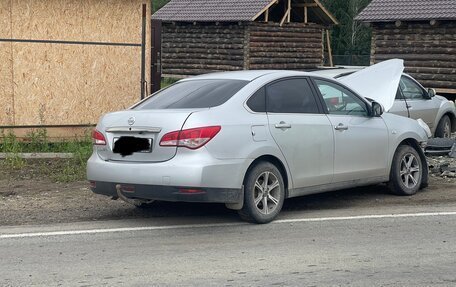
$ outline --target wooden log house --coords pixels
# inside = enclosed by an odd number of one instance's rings
[[[323,34],[333,25],[337,24],[337,20],[326,10],[318,0],[194,0],[190,1],[182,0],[171,0],[168,4],[155,13],[151,18],[162,21],[162,71],[165,77],[181,77],[219,71],[230,71],[248,69],[286,69],[299,70],[312,69],[323,64],[324,46]]]
[[[400,58],[405,60],[406,72],[415,78],[426,87],[435,88],[439,93],[456,95],[456,0],[373,0],[357,17],[356,19],[370,24],[373,28],[371,58],[371,64],[394,58]]]

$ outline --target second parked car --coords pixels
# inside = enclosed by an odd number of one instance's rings
[[[421,118],[429,127],[433,135],[440,138],[450,138],[452,132],[456,132],[456,114],[455,103],[441,96],[437,95],[434,89],[430,89],[426,90],[419,82],[407,74],[403,74],[401,78],[397,93],[395,102],[393,106],[388,112],[399,115],[415,119]],[[361,70],[363,68],[340,68],[320,70],[313,73],[338,79],[342,79],[351,74]]]

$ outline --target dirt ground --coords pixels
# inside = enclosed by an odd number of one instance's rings
[[[47,175],[40,172],[43,163],[29,165],[19,170],[10,170],[0,169],[0,226],[10,225],[41,224],[135,218],[203,216],[214,215],[237,218],[235,212],[228,210],[221,204],[197,204],[157,202],[149,209],[139,209],[121,201],[113,201],[107,197],[93,194],[88,187],[88,182],[80,181],[68,183],[56,183]],[[456,203],[456,179],[431,176],[429,187],[412,197],[401,197],[390,195],[387,188],[381,185],[347,190],[303,197],[289,200],[285,203],[284,211],[335,209],[357,206],[362,207],[372,207],[386,205],[400,205],[405,203],[409,205],[434,205]]]

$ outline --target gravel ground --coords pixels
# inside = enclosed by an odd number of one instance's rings
[[[226,209],[222,204],[199,204],[158,202],[148,209],[138,209],[119,200],[115,201],[103,196],[93,194],[88,188],[88,184],[84,181],[65,183],[52,182],[51,177],[42,174],[39,170],[41,165],[32,164],[17,171],[0,169],[0,226],[10,225],[39,224],[136,218],[205,216],[213,215],[237,218],[236,212]],[[430,179],[430,187],[412,197],[401,197],[390,195],[387,188],[381,185],[347,190],[303,197],[289,200],[285,203],[284,211],[338,209],[355,206],[364,207],[372,207],[385,205],[394,206],[403,204],[412,205],[435,205],[452,202],[456,203],[456,178],[444,178],[434,174]],[[448,160],[436,158],[437,161]]]

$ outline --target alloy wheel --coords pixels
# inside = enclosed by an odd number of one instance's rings
[[[403,157],[401,161],[400,172],[401,180],[405,187],[410,189],[415,187],[418,183],[420,175],[420,167],[419,160],[413,154],[409,153],[408,153],[403,156]]]
[[[277,178],[272,172],[266,171],[259,175],[255,182],[254,193],[254,204],[259,212],[266,215],[271,213],[275,211],[280,201],[281,192],[279,180]]]

